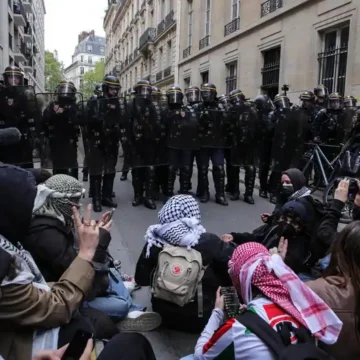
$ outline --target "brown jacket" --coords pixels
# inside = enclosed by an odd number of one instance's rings
[[[314,292],[322,298],[343,322],[343,327],[338,340],[337,343],[331,346],[324,346],[324,349],[337,360],[351,360],[360,359],[360,342],[357,340],[355,330],[355,319],[354,315],[355,303],[354,289],[350,281],[346,287],[342,287],[343,282],[343,278],[335,276],[331,276],[326,278],[321,278],[306,283]]]
[[[88,294],[91,288],[94,277],[94,269],[90,263],[78,257],[77,257],[66,271],[58,282],[53,285],[51,291],[47,292],[39,289],[30,284],[26,285],[11,285],[5,286],[0,289],[0,355],[6,360],[30,360],[32,353],[32,341],[34,330],[39,327],[50,328],[55,328],[60,326],[69,322],[73,313],[79,306],[84,296]]]

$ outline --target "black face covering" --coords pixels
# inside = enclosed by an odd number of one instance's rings
[[[284,222],[279,222],[277,229],[277,233],[279,237],[283,237],[288,240],[293,239],[296,235],[297,231],[295,227],[291,224]]]
[[[294,186],[292,184],[288,184],[284,183],[283,185],[282,183],[282,187],[280,192],[281,196],[285,199],[289,199],[291,195],[295,192],[294,190]]]

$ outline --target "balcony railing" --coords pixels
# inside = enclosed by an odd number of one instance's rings
[[[139,42],[139,48],[140,48],[149,42],[153,42],[156,36],[156,29],[154,28],[148,28],[141,36]]]
[[[184,59],[191,55],[191,46],[189,46],[183,50],[183,57]]]
[[[173,25],[175,21],[174,18],[174,12],[173,10],[158,24],[157,31],[157,36],[161,35],[164,32]]]
[[[261,17],[263,17],[275,11],[283,6],[283,0],[269,0],[261,4]]]
[[[169,77],[171,74],[171,66],[167,67],[165,70],[164,68],[164,72],[163,74],[164,78]]]
[[[199,42],[199,50],[200,50],[208,46],[209,46],[210,42],[210,35],[205,36],[203,39],[202,38]]]
[[[270,63],[265,64],[261,71],[262,73],[263,78],[263,82],[262,87],[264,88],[275,87],[279,85],[280,66],[280,62],[275,61]]]
[[[225,24],[224,31],[224,36],[226,36],[238,30],[239,30],[240,26],[240,17],[236,18],[232,21],[226,25]]]
[[[156,81],[158,81],[162,80],[163,74],[163,72],[161,71],[157,73],[156,76]]]
[[[9,47],[12,51],[13,47],[13,36],[9,33],[8,41],[9,43]]]
[[[29,22],[27,22],[27,24],[24,29],[24,34],[27,35],[31,36],[32,34],[32,29]]]
[[[21,1],[18,0],[17,2],[14,2],[13,6],[13,10],[14,14],[18,15],[22,15],[26,20],[26,13],[23,5]]]

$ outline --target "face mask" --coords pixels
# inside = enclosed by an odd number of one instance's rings
[[[282,184],[281,194],[285,197],[288,198],[295,192],[294,189],[293,185],[292,184],[288,184],[284,183],[285,184]]]
[[[297,232],[295,228],[292,224],[289,224],[284,222],[280,222],[278,225],[277,229],[277,233],[279,237],[283,237],[288,240],[289,240],[295,237]]]

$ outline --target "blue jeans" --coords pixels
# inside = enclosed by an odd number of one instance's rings
[[[119,273],[115,269],[111,269],[112,276],[109,275],[109,279],[110,283],[108,290],[109,295],[102,297],[98,297],[93,300],[88,302],[84,302],[83,306],[93,308],[103,312],[112,317],[118,318],[120,320],[125,319],[129,312],[140,310],[141,312],[144,308],[140,306],[133,303],[130,295],[123,282]],[[116,281],[112,278],[115,277]]]

